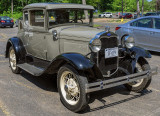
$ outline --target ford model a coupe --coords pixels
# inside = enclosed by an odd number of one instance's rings
[[[123,85],[130,91],[140,92],[147,88],[150,84],[152,75],[157,74],[157,68],[151,70],[146,58],[151,58],[151,54],[143,49],[134,46],[134,38],[127,36],[125,37],[125,41],[123,46],[118,44],[117,35],[109,31],[109,28],[102,30],[93,27],[93,12],[94,8],[88,5],[72,4],[38,3],[34,3],[26,6],[23,11],[23,21],[20,21],[18,29],[19,29],[17,36],[9,39],[6,46],[6,57],[9,57],[9,62],[12,72],[17,74],[22,70],[24,70],[31,74],[35,76],[40,76],[44,74],[56,74],[58,90],[60,95],[60,98],[65,107],[72,111],[77,112],[85,108],[89,100],[89,96],[91,92],[93,92],[120,85]],[[84,12],[88,10],[89,20],[84,20]]]

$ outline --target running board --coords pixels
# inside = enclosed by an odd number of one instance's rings
[[[158,68],[157,67],[150,70],[137,73],[124,76],[115,78],[114,79],[110,79],[98,82],[86,84],[85,86],[85,90],[87,94],[88,93],[101,90],[117,86],[132,82],[136,81],[137,80],[143,79],[144,78],[148,78],[152,76],[157,74],[158,72]]]
[[[18,64],[17,66],[27,72],[35,76],[40,76],[44,71],[44,69],[42,68],[37,67],[33,65],[26,63],[22,63],[24,64]]]

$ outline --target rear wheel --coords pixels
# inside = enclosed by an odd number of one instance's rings
[[[69,65],[64,65],[66,66],[61,67],[58,73],[58,89],[60,96],[61,102],[63,103],[65,107],[74,112],[77,112],[83,110],[87,105],[88,99],[87,101],[87,96],[85,92],[85,84],[87,84],[88,83],[86,77],[83,77],[78,74],[76,70]]]
[[[13,28],[13,26],[10,26],[10,28]]]
[[[125,86],[129,91],[140,92],[144,90],[150,85],[151,81],[151,77],[147,78],[145,78],[143,79],[137,80],[131,83],[125,84]],[[134,72],[140,72],[150,70],[150,68],[149,64],[140,60],[136,63],[136,71]]]
[[[21,71],[19,67],[17,67],[17,57],[15,53],[15,49],[14,51],[13,47],[10,47],[9,52],[9,62],[12,72],[16,74],[20,73],[20,71]]]

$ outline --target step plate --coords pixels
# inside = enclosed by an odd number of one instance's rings
[[[33,65],[31,65],[27,63],[22,63],[24,64],[18,64],[17,66],[22,69],[31,74],[35,76],[40,76],[44,71],[44,69],[42,68],[37,67]]]

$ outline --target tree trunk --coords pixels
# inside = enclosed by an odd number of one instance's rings
[[[122,16],[123,14],[123,0],[122,1]]]
[[[143,17],[144,9],[144,0],[142,0],[142,15]]]
[[[11,0],[11,7],[12,19],[13,17],[13,0]]]
[[[140,16],[140,11],[139,4],[139,0],[137,0],[137,18],[141,17]]]
[[[89,19],[88,16],[88,11],[86,10],[84,11],[85,15],[85,19]],[[82,4],[86,5],[86,0],[82,0]]]

